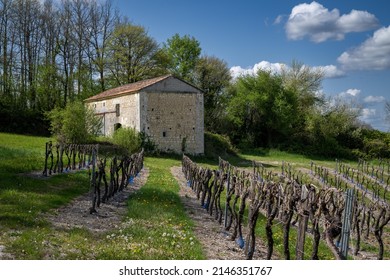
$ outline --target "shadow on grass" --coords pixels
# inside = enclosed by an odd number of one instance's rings
[[[88,191],[89,187],[88,174],[75,174],[58,175],[45,179],[41,179],[31,178],[25,175],[11,174],[0,174],[0,185],[4,186],[0,191],[0,225],[12,228],[26,228],[45,225],[40,215],[41,214],[64,205],[76,197]]]

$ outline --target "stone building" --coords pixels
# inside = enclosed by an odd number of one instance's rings
[[[200,154],[204,154],[204,113],[203,92],[199,89],[182,80],[170,75],[166,75],[159,77],[129,84],[108,90],[85,100],[86,104],[94,109],[97,114],[102,116],[103,125],[102,134],[108,136],[113,134],[114,130],[120,127],[133,127],[138,131],[146,133],[157,146],[159,150],[179,153]]]

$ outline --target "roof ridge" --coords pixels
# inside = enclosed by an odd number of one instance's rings
[[[171,74],[166,74],[166,75],[139,81],[132,83],[127,84],[104,91],[98,94],[88,98],[83,101],[87,102],[95,101],[124,94],[135,92],[146,88],[157,83],[166,79],[174,76]]]

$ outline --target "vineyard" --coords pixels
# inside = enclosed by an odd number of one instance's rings
[[[256,246],[257,237],[255,231],[259,215],[265,216],[265,226],[267,249],[267,260],[273,257],[275,222],[282,224],[283,246],[284,259],[291,259],[290,247],[291,229],[297,229],[297,238],[295,249],[295,255],[297,259],[309,258],[318,259],[319,241],[323,238],[336,259],[347,259],[349,251],[355,256],[360,252],[361,242],[373,243],[373,236],[378,259],[383,259],[384,251],[384,239],[388,240],[388,224],[390,220],[390,209],[387,196],[388,186],[388,172],[384,172],[384,166],[370,167],[371,173],[367,173],[367,163],[360,161],[357,170],[337,160],[334,171],[311,162],[311,170],[295,170],[292,164],[283,162],[281,172],[269,171],[260,162],[253,162],[253,170],[249,171],[238,168],[220,158],[218,170],[212,170],[196,164],[188,156],[183,156],[182,168],[189,185],[196,194],[202,207],[211,215],[231,233],[231,239],[236,241],[239,247],[242,248],[247,259],[252,259]],[[305,248],[305,238],[312,238],[312,248]],[[244,237],[243,230],[244,225],[248,231]]]
[[[45,157],[45,161],[43,173],[44,176],[88,168],[90,175],[91,189],[93,190],[92,203],[90,210],[90,214],[97,212],[96,208],[122,190],[127,187],[129,183],[132,183],[134,179],[139,173],[143,167],[144,155],[144,151],[142,150],[129,156],[125,154],[121,156],[110,157],[106,155],[99,156],[99,145],[58,144],[53,145],[51,141],[46,143]],[[106,170],[109,165],[109,182],[108,184]],[[101,185],[104,184],[104,193],[102,197]],[[54,147],[55,153],[52,152]]]
[[[384,161],[369,162],[315,161],[295,155],[281,154],[264,157],[247,155],[229,159],[235,166],[220,158],[219,163],[188,158],[144,156],[143,152],[127,155],[118,150],[107,150],[106,145],[60,145],[49,142],[47,138],[39,138],[0,134],[3,159],[0,163],[2,168],[0,198],[0,259],[250,259],[389,259],[389,164]]]

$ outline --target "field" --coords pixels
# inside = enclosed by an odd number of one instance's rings
[[[53,224],[53,219],[62,209],[82,196],[88,197],[90,191],[88,170],[66,173],[45,178],[41,176],[45,151],[45,144],[49,139],[0,133],[0,259],[207,259],[206,244],[199,239],[196,222],[187,211],[179,194],[180,186],[171,171],[172,167],[181,166],[181,157],[145,157],[145,169],[148,173],[146,182],[139,190],[129,193],[129,198],[118,220],[100,219],[101,226],[93,230],[88,225],[75,227],[68,223],[65,227]],[[249,171],[253,160],[262,162],[268,171],[281,172],[282,161],[291,164],[296,171],[302,168],[310,169],[313,160],[319,165],[330,168],[335,168],[335,160],[317,159],[271,150],[258,150],[227,158],[231,163]],[[282,226],[278,222],[274,227],[275,256],[283,256],[281,235],[277,228]],[[375,258],[377,247],[375,242],[369,242],[360,249],[367,258]],[[264,216],[260,216],[256,230],[257,238],[265,244]],[[320,259],[331,259],[334,257],[325,243],[321,240],[319,253]],[[384,259],[390,259],[389,228],[385,227],[384,240],[385,244]],[[193,159],[204,167],[217,168],[218,162],[201,158]],[[88,209],[85,209],[85,220],[90,219]],[[295,229],[292,229],[292,244],[296,236]],[[210,233],[218,237],[222,234],[215,230]],[[99,211],[103,212],[106,207],[103,203]],[[305,175],[305,180],[310,179],[310,175]]]

